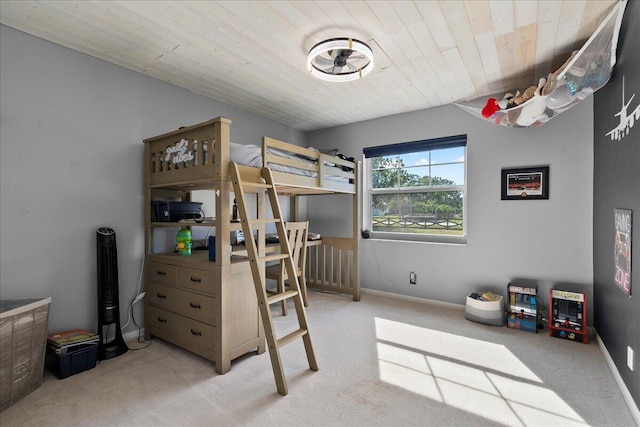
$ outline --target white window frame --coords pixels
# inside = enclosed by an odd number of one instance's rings
[[[459,244],[466,244],[468,219],[467,214],[467,148],[466,142],[463,149],[464,155],[464,185],[442,186],[402,187],[375,189],[372,188],[372,161],[373,157],[368,158],[363,155],[363,196],[362,200],[363,228],[363,235],[366,238],[388,240],[442,243]],[[404,233],[373,231],[371,211],[372,211],[373,196],[379,194],[425,193],[426,192],[447,192],[449,191],[461,191],[463,196],[463,226],[462,235],[446,235],[415,233]],[[414,152],[431,152],[436,150],[450,148],[445,146],[440,146],[436,147],[423,149],[418,149]],[[443,163],[436,166],[450,164],[452,163]]]

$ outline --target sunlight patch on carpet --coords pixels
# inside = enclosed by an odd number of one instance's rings
[[[495,421],[509,425],[551,424],[556,425],[585,425],[584,420],[554,392],[544,387],[541,380],[505,346],[380,318],[375,318],[380,380],[419,395],[480,416]]]

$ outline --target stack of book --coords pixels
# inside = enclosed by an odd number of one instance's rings
[[[482,301],[499,301],[503,298],[501,297],[503,296],[495,294],[491,292],[486,292],[482,294],[476,293],[475,292],[471,294],[470,293],[469,297]]]
[[[98,343],[100,339],[99,335],[84,329],[75,329],[71,330],[47,335],[48,346],[57,354],[62,354],[79,345]]]
[[[319,240],[321,239],[321,235],[322,234],[309,231],[307,235],[307,240],[313,241],[314,240]]]

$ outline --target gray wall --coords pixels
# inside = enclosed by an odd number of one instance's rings
[[[537,283],[545,295],[552,286],[584,291],[589,297],[589,313],[593,313],[593,238],[599,248],[599,235],[593,233],[593,135],[592,98],[538,129],[518,130],[497,127],[474,118],[452,106],[411,113],[304,134],[280,124],[197,95],[134,72],[52,44],[0,25],[0,298],[51,296],[53,300],[49,331],[79,327],[96,328],[96,292],[95,229],[109,225],[117,232],[120,276],[121,316],[126,322],[126,306],[137,293],[143,254],[142,139],[221,115],[233,119],[232,141],[259,144],[263,135],[326,148],[340,147],[343,153],[360,157],[363,147],[464,133],[468,134],[468,236],[466,245],[451,245],[364,240],[361,246],[362,284],[367,288],[462,304],[468,292],[489,289],[504,293],[508,281]],[[640,351],[637,339],[638,309],[636,300],[623,301],[607,279],[600,282],[596,266],[597,326],[634,395],[638,397],[638,377],[624,372],[623,351],[634,336],[636,352]],[[500,168],[546,164],[551,168],[550,201],[500,201]],[[309,212],[315,231],[350,234],[350,199],[340,196],[309,198]],[[595,227],[599,230],[599,198],[607,193],[607,183],[600,180],[613,165],[597,161]],[[596,263],[607,262],[612,251],[606,244],[595,252]],[[639,212],[637,188],[624,192],[634,209]],[[610,228],[609,214],[617,200],[604,207],[603,223]],[[409,271],[418,273],[418,286],[408,285]],[[604,230],[602,239],[609,239],[611,234]]]
[[[338,146],[344,154],[362,157],[362,147],[462,134],[468,134],[467,159],[467,245],[453,245],[376,240],[361,240],[361,282],[365,288],[454,303],[463,304],[470,291],[495,290],[505,295],[508,282],[537,284],[547,303],[549,288],[554,287],[586,292],[590,301],[592,294],[592,183],[593,161],[592,102],[590,98],[539,128],[517,129],[496,126],[473,117],[454,105],[347,125],[310,133],[308,142],[312,145],[328,148]],[[500,190],[501,167],[550,165],[550,200],[501,201]],[[335,199],[332,204],[312,198],[307,204],[311,221],[321,231],[346,233],[341,220],[346,206]],[[408,284],[411,270],[417,273],[417,285]]]
[[[621,110],[623,79],[624,75],[625,104],[635,94],[629,105],[629,114],[640,106],[640,61],[637,44],[640,39],[640,5],[637,1],[627,3],[618,46],[618,60],[611,79],[604,88],[595,94],[594,109],[595,124],[594,131],[594,257],[594,283],[595,325],[635,402],[640,402],[640,279],[640,221],[640,191],[638,187],[640,180],[640,123],[637,116],[627,135],[619,141],[612,141],[606,134],[620,123],[620,118],[613,115]],[[615,284],[614,253],[615,226],[613,213],[615,208],[633,210],[632,225],[632,270],[631,298],[627,297]],[[635,370],[631,371],[627,366],[627,345],[635,351]]]
[[[52,300],[49,331],[77,328],[95,329],[97,325],[96,229],[107,225],[116,231],[117,242],[122,324],[127,320],[127,306],[137,292],[144,252],[142,139],[223,115],[233,121],[231,139],[236,142],[260,144],[263,134],[304,145],[306,135],[288,127],[134,72],[44,41],[5,26],[0,26],[0,162],[0,298],[14,298],[51,296]],[[142,306],[135,309],[137,320],[142,321]],[[127,330],[133,332],[133,324]]]

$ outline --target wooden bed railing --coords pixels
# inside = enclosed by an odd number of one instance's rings
[[[228,173],[228,166],[229,152],[229,130],[231,121],[220,117],[199,124],[183,128],[153,138],[145,139],[145,150],[146,177],[148,186],[179,185],[185,183],[196,183],[217,178],[226,177]]]
[[[263,137],[263,165],[273,169],[272,165],[278,165],[297,168],[306,171],[310,176],[297,176],[293,174],[282,174],[277,171],[273,171],[275,182],[280,184],[321,189],[325,188],[329,191],[333,191],[356,194],[356,163],[306,148],[297,146],[269,137]],[[270,151],[272,149],[303,157],[304,158],[290,158],[277,155]]]
[[[194,186],[210,184],[212,180],[229,178],[229,165],[231,144],[229,139],[231,121],[225,118],[219,117],[202,123],[187,127],[145,140],[145,174],[148,186],[153,187],[190,185]],[[357,164],[352,162],[268,137],[264,137],[262,151],[264,165],[277,165],[297,168],[306,171],[308,176],[287,172],[274,171],[274,178],[278,186],[284,186],[282,194],[319,194],[335,192],[356,194]],[[289,157],[278,156],[269,151],[273,149],[288,153]]]
[[[308,241],[307,267],[306,278],[308,287],[326,291],[343,293],[352,295],[354,301],[360,301],[359,279],[357,253],[357,240],[352,238],[330,237],[323,237],[321,241]]]

